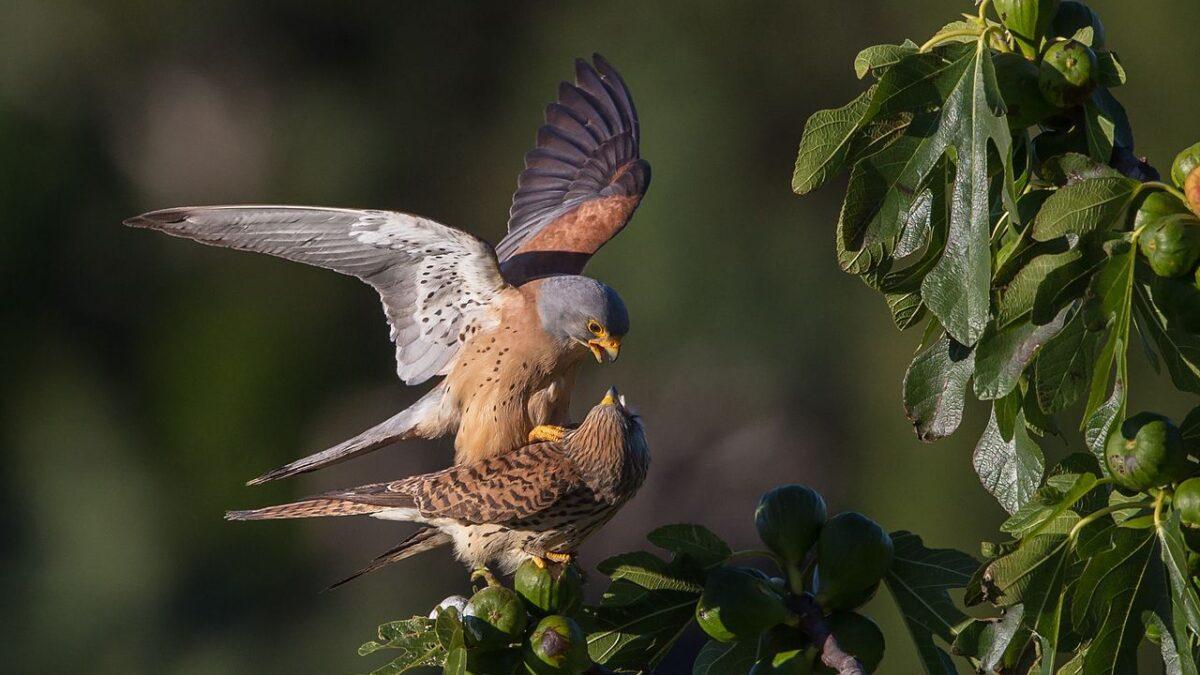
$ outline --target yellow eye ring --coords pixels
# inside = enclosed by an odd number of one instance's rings
[[[588,330],[595,335],[600,335],[603,331],[602,326],[595,320],[590,320],[587,325]]]

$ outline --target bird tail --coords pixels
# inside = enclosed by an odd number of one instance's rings
[[[248,510],[234,510],[225,512],[225,520],[236,521],[322,517],[374,514],[388,509],[391,507],[363,503],[345,499],[325,497],[315,497],[291,503]]]
[[[377,557],[368,565],[345,578],[329,586],[327,590],[331,590],[368,573],[373,572],[386,566],[412,556],[451,543],[450,535],[443,533],[432,527],[423,527],[396,546]]]
[[[397,441],[420,437],[431,438],[446,431],[443,401],[447,389],[443,381],[411,406],[385,421],[335,446],[267,472],[247,482],[252,486],[320,469],[375,450]]]

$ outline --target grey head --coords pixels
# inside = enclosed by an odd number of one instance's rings
[[[619,353],[621,341],[629,329],[629,319],[626,307],[616,291],[601,282],[580,275],[561,275],[545,278],[538,289],[537,307],[542,326],[550,335],[568,345],[589,350],[599,363],[607,356],[610,361],[615,361]]]

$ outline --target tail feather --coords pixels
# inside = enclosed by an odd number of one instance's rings
[[[247,486],[252,486],[320,469],[373,451],[397,441],[421,437],[432,437],[445,432],[443,399],[446,389],[443,383],[434,388],[410,407],[379,424],[331,448],[292,462],[284,466],[267,472],[247,482]]]
[[[432,527],[424,527],[416,532],[396,546],[377,557],[368,565],[345,578],[329,586],[327,590],[331,590],[368,573],[372,572],[409,557],[451,543],[451,537]]]
[[[390,507],[367,504],[343,499],[329,498],[312,498],[297,502],[249,510],[226,511],[225,520],[236,521],[322,517],[373,514],[387,509]]]

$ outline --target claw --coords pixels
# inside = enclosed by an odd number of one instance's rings
[[[544,558],[537,556],[533,556],[531,559],[537,568],[542,569],[546,569],[546,561]]]
[[[529,433],[528,438],[529,442],[560,442],[563,438],[568,430],[567,428],[555,425],[538,425]]]
[[[568,564],[572,562],[575,554],[570,552],[564,553],[554,552],[552,551],[545,554],[545,558],[557,564]]]

